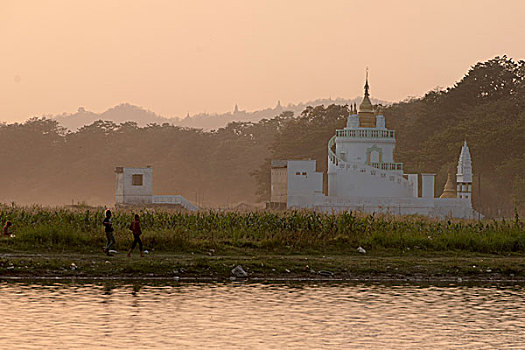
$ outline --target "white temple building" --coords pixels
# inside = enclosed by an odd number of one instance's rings
[[[336,130],[335,135],[328,141],[328,195],[323,194],[323,173],[316,172],[316,160],[294,160],[272,161],[271,178],[271,200],[268,206],[276,208],[308,208],[325,211],[355,210],[365,212],[388,213],[402,215],[419,214],[435,217],[476,218],[480,215],[473,210],[471,201],[472,181],[472,165],[469,151],[466,141],[463,146],[457,168],[456,187],[450,174],[444,191],[440,198],[435,198],[434,180],[435,174],[425,173],[421,174],[421,195],[419,195],[419,174],[404,174],[402,163],[396,163],[393,156],[396,140],[394,130],[387,129],[384,116],[375,110],[369,98],[369,86],[367,77],[364,97],[358,111],[354,104],[351,109],[345,129]]]

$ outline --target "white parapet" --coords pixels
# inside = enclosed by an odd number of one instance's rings
[[[152,203],[154,204],[158,204],[163,205],[161,204],[170,205],[178,205],[190,211],[197,211],[200,209],[181,195],[156,195],[152,197]]]
[[[422,179],[422,197],[425,198],[434,198],[435,194],[435,174],[425,173],[421,173]]]

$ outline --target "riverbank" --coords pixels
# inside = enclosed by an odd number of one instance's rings
[[[0,276],[18,278],[28,277],[101,278],[165,278],[223,280],[228,279],[289,279],[400,280],[407,279],[430,280],[525,280],[525,229],[518,216],[511,220],[484,220],[480,221],[440,220],[414,216],[401,217],[352,213],[328,214],[311,211],[259,212],[240,213],[215,211],[192,213],[144,210],[139,212],[143,229],[144,247],[150,252],[143,259],[136,254],[129,260],[125,254],[133,239],[128,228],[135,212],[120,210],[115,212],[112,218],[119,253],[109,258],[103,254],[102,249],[106,242],[102,224],[104,213],[102,209],[75,210],[70,208],[0,207],[0,219],[13,221],[12,237],[0,237]],[[245,272],[232,273],[232,269],[240,265]]]
[[[408,252],[398,255],[385,252],[378,254],[340,255],[285,255],[263,254],[253,251],[246,251],[244,255],[215,255],[212,250],[205,253],[189,253],[176,254],[161,252],[152,252],[141,259],[136,252],[130,259],[122,252],[109,257],[101,253],[80,253],[60,252],[54,253],[18,252],[0,253],[0,279],[19,278],[76,278],[80,279],[99,278],[117,278],[122,279],[133,278],[154,278],[221,281],[219,280],[295,280],[299,279],[318,280],[345,280],[380,281],[384,280],[431,281],[513,281],[525,283],[525,259],[523,255],[460,254],[449,253],[441,254],[418,252]],[[246,275],[231,272],[237,266],[241,266]]]

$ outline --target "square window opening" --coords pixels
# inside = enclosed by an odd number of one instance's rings
[[[133,174],[132,177],[132,185],[135,186],[142,186],[143,184],[143,175],[141,174]]]

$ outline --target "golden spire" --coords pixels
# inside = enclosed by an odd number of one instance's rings
[[[359,116],[360,127],[372,127],[370,128],[376,127],[376,120],[373,106],[369,98],[368,70],[367,66],[366,73],[366,81],[364,87],[365,91],[363,100],[360,105],[358,114]]]
[[[448,174],[447,181],[444,187],[444,189],[442,195],[438,198],[455,198],[457,197],[456,190],[456,185],[454,180],[453,179],[453,175],[449,170]]]

